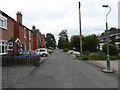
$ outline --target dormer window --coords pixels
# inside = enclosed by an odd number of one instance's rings
[[[0,28],[7,29],[7,18],[5,18],[5,17],[0,15]]]

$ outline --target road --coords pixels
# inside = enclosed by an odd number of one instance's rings
[[[14,88],[118,88],[118,76],[117,74],[109,73],[105,73],[101,72],[101,68],[89,63],[88,61],[82,61],[76,60],[71,56],[64,52],[61,51],[63,50],[56,49],[49,58],[44,61],[38,68],[22,80],[16,85],[15,84]]]

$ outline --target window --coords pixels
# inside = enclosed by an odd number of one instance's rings
[[[7,29],[7,18],[4,17],[0,15],[0,27],[6,29]]]
[[[24,38],[26,38],[26,29],[24,27]]]
[[[13,43],[8,43],[8,50],[13,50]]]
[[[29,30],[29,38],[31,41],[31,32]]]
[[[29,50],[31,50],[31,43],[29,43]]]
[[[116,37],[116,39],[120,39],[120,34],[117,34]]]
[[[26,43],[24,43],[24,50],[26,50]]]
[[[0,41],[0,55],[7,54],[7,45],[5,41]]]

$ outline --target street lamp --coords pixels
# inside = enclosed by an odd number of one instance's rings
[[[114,70],[111,70],[110,66],[110,62],[109,49],[109,44],[108,46],[109,42],[109,38],[108,31],[108,27],[107,18],[109,14],[111,11],[111,7],[108,5],[104,5],[101,7],[108,8],[109,8],[109,11],[106,16],[106,31],[107,43],[107,69],[104,69],[101,71],[106,72],[114,72]]]

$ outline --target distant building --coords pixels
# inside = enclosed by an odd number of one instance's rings
[[[119,30],[112,31],[110,32],[108,36],[109,36],[109,43],[111,43],[115,45],[119,50],[120,48],[120,30],[118,29]],[[106,34],[103,33],[99,38],[100,50],[102,50],[102,46],[107,43],[107,39]]]
[[[41,34],[41,39],[42,47],[46,48],[46,39],[44,34]]]
[[[35,26],[32,27],[33,33],[33,48],[34,50],[40,48],[39,44],[40,46],[40,43],[42,47],[41,38],[41,34],[38,28],[37,30]]]

